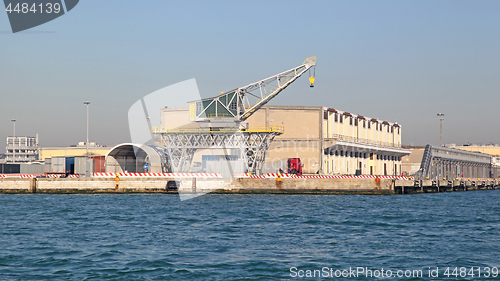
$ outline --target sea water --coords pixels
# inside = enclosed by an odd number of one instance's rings
[[[182,202],[177,195],[153,194],[60,195],[0,195],[0,280],[293,280],[297,279],[384,280],[500,280],[494,273],[500,265],[500,190],[393,196],[323,195],[206,195]]]

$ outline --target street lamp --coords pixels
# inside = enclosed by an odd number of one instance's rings
[[[11,120],[13,123],[13,163],[15,163],[15,149],[16,151],[15,147],[16,139],[15,134],[16,136],[15,129],[15,125],[16,119],[11,119]]]
[[[444,115],[443,113],[439,113],[438,112],[437,117],[440,121],[440,144],[441,148],[443,146],[442,139],[442,123],[444,119]]]
[[[90,177],[89,157],[89,106],[90,102],[89,101],[85,101],[84,104],[86,105],[87,109],[87,131],[86,150],[86,177]]]

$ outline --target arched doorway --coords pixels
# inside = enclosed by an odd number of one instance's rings
[[[153,146],[128,143],[124,143],[114,147],[107,153],[105,162],[106,172],[117,173],[127,172],[130,173],[142,173],[146,172],[153,173],[159,173],[164,172],[163,169],[165,158],[159,150]],[[147,164],[147,170],[145,170],[145,164]]]

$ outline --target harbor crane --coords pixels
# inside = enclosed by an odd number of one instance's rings
[[[284,131],[283,127],[271,126],[264,128],[249,128],[246,120],[292,83],[309,70],[310,86],[313,87],[315,81],[314,72],[310,70],[316,66],[316,57],[314,56],[306,59],[301,65],[257,82],[225,92],[217,96],[190,102],[189,108],[190,112],[190,121],[198,123],[199,128],[177,128],[170,130],[163,128],[153,129],[153,133],[161,136],[161,141],[170,159],[168,169],[173,172],[184,172],[189,170],[194,154],[198,149],[221,149],[225,151],[230,151],[230,155],[237,156],[239,161],[246,163],[245,171],[259,175],[264,163],[266,154],[270,144],[276,135],[281,135]]]

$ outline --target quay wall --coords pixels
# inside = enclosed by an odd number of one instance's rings
[[[176,193],[180,192],[187,193],[213,192],[218,193],[277,193],[306,194],[400,194],[434,192],[466,191],[498,188],[500,181],[481,180],[473,181],[437,181],[427,180],[419,181],[409,180],[389,179],[349,178],[344,179],[336,178],[202,178],[167,178],[163,177],[139,178],[122,178],[118,180],[111,178],[94,178],[0,178],[0,193]]]
[[[156,178],[138,179],[124,179],[116,181],[112,178],[44,178],[40,179],[36,179],[36,192],[41,193],[118,193],[138,192],[143,193],[152,193],[165,192],[167,183],[172,179],[164,178],[160,179]]]
[[[32,193],[33,181],[32,179],[25,178],[1,178],[0,181],[0,193]]]
[[[279,181],[273,178],[265,178],[261,179],[253,178],[239,178],[234,180],[230,186],[225,188],[226,191],[247,192],[268,192],[285,193],[289,192],[294,193],[338,193],[387,193],[392,191],[394,181],[390,179],[381,179],[378,184],[374,179],[357,178],[347,179],[321,178],[284,178]]]
[[[376,193],[385,194],[394,191],[394,180],[388,179],[381,179],[378,183],[373,179],[328,179],[284,178],[280,180],[273,178],[195,178],[191,179],[181,178],[122,178],[117,181],[112,178],[35,178],[27,179],[1,178],[0,183],[0,193],[135,193],[149,193],[194,192],[241,193],[363,193],[371,194]],[[173,189],[172,185],[177,186],[178,190]]]

